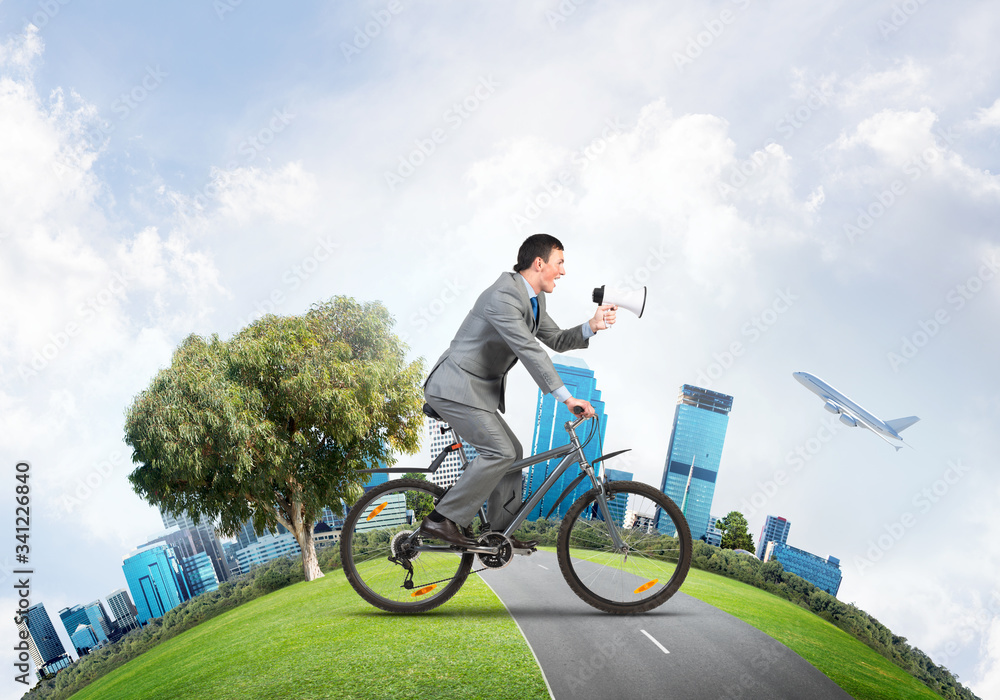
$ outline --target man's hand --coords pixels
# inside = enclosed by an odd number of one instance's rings
[[[594,333],[608,328],[615,323],[616,315],[617,305],[605,304],[598,307],[593,318],[588,321],[591,329]]]
[[[571,412],[574,412],[574,408],[578,406],[583,408],[583,417],[588,418],[593,418],[596,414],[591,404],[585,400],[570,398],[564,403]]]

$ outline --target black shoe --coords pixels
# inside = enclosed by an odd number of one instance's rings
[[[535,549],[538,543],[538,540],[533,540],[521,541],[513,537],[508,538],[515,549]]]
[[[425,517],[420,526],[420,534],[429,538],[437,539],[454,546],[466,548],[478,546],[477,542],[465,536],[460,530],[456,524],[448,519],[438,522],[434,522]]]

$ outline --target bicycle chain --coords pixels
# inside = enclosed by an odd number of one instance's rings
[[[454,580],[455,576],[427,583],[423,583],[420,587],[425,587],[431,585],[435,585],[444,582]],[[480,569],[471,570],[467,575],[480,572],[486,570],[491,569],[491,567],[484,567]]]

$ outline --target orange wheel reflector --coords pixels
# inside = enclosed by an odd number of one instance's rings
[[[635,594],[639,594],[649,589],[658,583],[658,578],[648,582],[644,584],[638,588],[634,591]]]
[[[366,521],[370,521],[378,515],[388,504],[388,502],[384,502],[376,507],[369,516],[368,515]]]
[[[417,597],[426,594],[430,592],[435,588],[436,588],[436,584],[431,584],[415,591],[411,595],[411,597]]]

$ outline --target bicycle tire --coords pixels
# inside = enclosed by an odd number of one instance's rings
[[[408,505],[415,505],[406,497],[411,496],[414,500],[424,498],[424,509],[430,511],[444,493],[444,489],[430,482],[417,479],[397,479],[378,486],[367,493],[352,507],[344,523],[340,542],[342,565],[348,582],[364,600],[385,611],[404,614],[426,612],[446,602],[459,590],[466,580],[474,560],[474,555],[455,552],[417,552],[415,557],[407,558],[413,568],[412,587],[404,588],[407,572],[403,565],[392,561],[394,537],[398,542],[418,528],[425,513],[415,511],[412,522],[406,522]]]
[[[563,520],[557,543],[557,554],[561,571],[571,589],[585,602],[602,611],[615,614],[634,614],[648,611],[664,603],[679,589],[689,571],[693,549],[689,527],[680,510],[670,498],[652,486],[632,481],[608,481],[608,505],[622,541],[629,547],[627,552],[614,552],[608,524],[600,517],[596,488],[587,492],[572,505]],[[623,528],[623,523],[628,510],[655,520],[656,508],[660,511],[659,526]],[[663,534],[673,529],[675,536]]]

